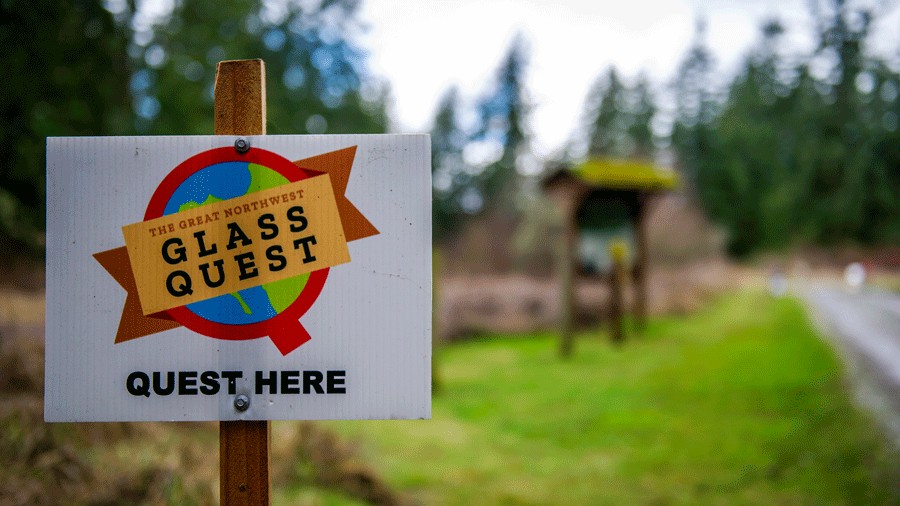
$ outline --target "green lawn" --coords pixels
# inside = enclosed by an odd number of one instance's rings
[[[550,334],[493,337],[451,346],[440,352],[441,391],[434,397],[432,421],[331,422],[327,426],[358,442],[365,460],[383,474],[392,487],[425,504],[792,504],[900,504],[900,471],[898,453],[887,446],[869,419],[851,407],[835,356],[810,328],[802,307],[794,300],[775,300],[761,292],[724,297],[699,315],[653,320],[644,335],[630,340],[622,350],[610,347],[605,334],[585,333],[577,342],[575,356],[566,363],[557,359],[555,338]]]

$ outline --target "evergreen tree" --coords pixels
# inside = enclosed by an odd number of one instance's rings
[[[614,68],[610,67],[606,75],[598,80],[592,88],[587,99],[589,120],[588,127],[588,140],[587,153],[589,157],[623,157],[628,155],[627,134],[630,122],[626,112],[627,104],[626,89]]]
[[[126,50],[127,34],[118,26],[100,1],[80,0],[47,1],[41,0],[15,1],[0,2],[0,59],[3,63],[3,91],[0,95],[0,142],[4,147],[0,152],[0,235],[13,239],[37,249],[42,249],[45,215],[45,140],[46,136],[120,134],[129,132],[127,87],[129,72]]]
[[[212,132],[213,89],[216,62],[229,59],[262,58],[266,64],[269,133],[375,133],[387,130],[386,88],[369,76],[365,65],[366,53],[347,36],[359,27],[356,15],[358,3],[351,0],[339,0],[303,3],[291,2],[272,4],[254,0],[229,0],[224,4],[216,0],[183,0],[176,3],[172,13],[151,29],[148,37],[137,41],[131,50],[138,55],[135,65],[138,70],[132,82],[139,128],[147,133],[207,134]]]
[[[465,189],[473,184],[471,170],[467,170],[463,157],[463,150],[468,139],[459,124],[458,111],[459,103],[458,90],[453,86],[440,100],[431,131],[433,198],[433,233],[436,241],[441,242],[459,226],[465,213],[460,200]]]
[[[784,98],[786,84],[778,79],[783,66],[778,53],[779,42],[783,31],[781,24],[773,20],[763,24],[761,41],[746,60],[743,70],[731,84],[727,100],[714,125],[718,148],[702,166],[706,168],[703,194],[708,209],[730,230],[729,248],[735,253],[745,253],[758,246],[781,246],[791,231],[796,212],[792,195],[795,190],[790,172],[794,135],[789,126],[791,111],[790,100]]]
[[[479,126],[473,140],[494,145],[499,148],[499,156],[488,164],[478,178],[478,184],[481,196],[488,205],[498,205],[508,209],[512,207],[518,187],[519,177],[517,170],[519,157],[528,156],[530,149],[529,135],[525,126],[528,109],[524,88],[524,74],[527,56],[524,40],[518,36],[513,42],[502,62],[490,92],[478,102]]]
[[[649,159],[654,153],[652,122],[657,110],[649,81],[644,75],[639,76],[634,86],[628,86],[619,76],[615,68],[610,67],[604,76],[598,78],[592,87],[585,102],[585,113],[581,136],[586,139],[586,153],[587,157],[638,158]]]
[[[900,237],[900,153],[897,147],[898,75],[890,66],[865,54],[865,42],[874,14],[849,6],[845,0],[824,0],[815,4],[820,44],[811,58],[791,65],[780,56],[780,39],[784,29],[779,22],[764,23],[760,43],[752,50],[741,71],[729,87],[721,109],[704,85],[708,80],[709,60],[701,45],[695,44],[682,66],[675,86],[678,115],[671,139],[683,170],[689,175],[701,203],[729,232],[729,250],[740,255],[759,249],[785,247],[796,241],[830,244],[850,240],[865,243],[896,243]]]
[[[710,167],[706,162],[715,144],[714,133],[711,126],[717,112],[712,83],[714,64],[711,52],[705,42],[705,22],[698,21],[694,40],[685,58],[680,64],[671,87],[674,94],[675,108],[675,120],[671,135],[672,146],[677,156],[681,170],[697,191],[702,202],[711,197],[704,191],[711,186],[706,181],[710,176]]]
[[[864,64],[863,43],[869,31],[871,16],[868,12],[849,8],[844,0],[827,0],[819,12],[819,44],[816,56],[835,63],[825,80],[818,82],[818,88],[824,91],[822,112],[817,123],[806,131],[817,136],[819,147],[809,161],[813,163],[803,169],[808,178],[806,201],[809,205],[808,212],[816,219],[807,225],[813,236],[819,240],[828,243],[856,236],[863,226],[867,225],[865,212],[868,189],[865,184],[873,147],[872,140],[860,120],[861,106],[855,82]]]
[[[627,130],[628,138],[631,144],[629,156],[645,159],[651,159],[655,151],[652,123],[657,113],[657,109],[649,81],[645,75],[640,75],[634,88],[630,89],[628,93],[630,97],[628,108],[629,122]]]
[[[584,122],[579,135],[586,139],[586,156],[592,157],[630,158],[634,157],[646,159],[653,157],[654,151],[652,122],[657,110],[649,81],[644,75],[639,76],[634,86],[628,86],[619,76],[615,68],[610,67],[604,76],[600,77],[592,87],[585,102],[585,111]]]

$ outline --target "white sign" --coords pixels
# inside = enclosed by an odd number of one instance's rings
[[[248,136],[249,150],[229,136],[50,138],[47,145],[47,287],[45,420],[50,421],[157,421],[430,418],[431,364],[431,189],[429,138],[424,135],[365,135],[291,136]]]

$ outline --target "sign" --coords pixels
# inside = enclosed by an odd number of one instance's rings
[[[602,189],[592,191],[585,196],[576,213],[576,221],[579,233],[578,256],[582,272],[589,275],[609,273],[614,263],[609,248],[616,242],[622,242],[626,247],[622,260],[627,264],[631,264],[630,252],[634,250],[634,223],[639,210],[638,195],[632,190],[617,190]]]
[[[45,417],[47,421],[109,421],[427,418],[430,414],[431,292],[431,189],[427,135],[346,135],[338,136],[248,136],[249,149],[236,149],[234,136],[48,138],[47,308]]]

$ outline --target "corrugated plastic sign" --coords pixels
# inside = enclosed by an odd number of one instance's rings
[[[335,135],[331,136],[250,136],[250,150],[236,149],[234,136],[50,138],[47,145],[47,288],[45,420],[50,421],[163,421],[430,418],[431,360],[431,188],[429,138],[424,135]]]

